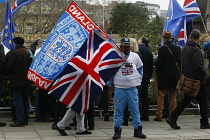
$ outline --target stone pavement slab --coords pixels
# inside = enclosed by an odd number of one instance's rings
[[[45,122],[39,123],[35,122],[35,119],[29,119],[29,125],[22,127],[9,127],[9,124],[12,123],[11,119],[11,115],[9,111],[8,112],[0,111],[0,120],[6,122],[8,126],[0,127],[0,140],[111,140],[114,133],[113,128],[113,117],[111,117],[109,122],[102,121],[104,120],[97,116],[95,118],[95,130],[91,130],[92,134],[90,135],[76,135],[76,130],[72,129],[70,130],[66,130],[68,136],[61,136],[56,130],[52,130],[51,125],[52,127],[52,122]],[[150,116],[150,121],[142,121],[143,127],[143,133],[147,135],[147,140],[201,140],[205,139],[210,140],[210,129],[200,129],[200,115],[181,115],[179,118],[177,123],[181,126],[181,130],[173,130],[164,120],[161,122],[157,122],[153,121],[154,116]],[[140,138],[133,137],[133,127],[131,121],[128,126],[123,126],[122,131],[122,135],[120,140],[136,140]]]

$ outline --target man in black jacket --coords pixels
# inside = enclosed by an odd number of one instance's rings
[[[209,109],[207,93],[205,86],[205,81],[207,77],[207,73],[204,69],[204,61],[203,56],[201,51],[201,47],[196,43],[198,43],[200,39],[201,33],[198,29],[193,29],[190,35],[190,39],[186,42],[186,45],[182,48],[181,52],[182,66],[182,74],[187,77],[192,79],[199,80],[200,80],[200,89],[195,99],[198,103],[200,106],[200,113],[201,117],[200,122],[200,129],[210,129],[210,125],[208,121],[208,117]],[[171,113],[170,117],[166,119],[167,123],[174,129],[180,129],[180,126],[177,126],[176,120],[177,122],[178,117],[189,104],[192,100],[194,97],[189,96],[185,94],[184,93],[184,97],[182,100],[177,106],[175,110]]]
[[[29,82],[27,78],[27,74],[30,63],[29,56],[30,56],[29,52],[27,48],[23,46],[24,42],[24,39],[21,37],[14,37],[13,40],[15,47],[15,49],[11,51],[10,50],[10,54],[6,63],[6,71],[5,71],[9,76],[13,94],[13,99],[15,107],[16,119],[15,123],[9,125],[12,127],[17,127],[24,126],[28,124],[28,120],[29,100],[28,102],[29,94],[29,89],[28,91],[29,86]]]
[[[148,86],[150,82],[151,76],[152,78],[153,68],[153,55],[149,49],[148,47],[149,41],[150,40],[146,37],[143,37],[138,40],[139,51],[142,56],[143,68],[143,76],[141,85],[138,91],[139,93],[139,98],[141,101],[139,103],[139,109],[141,113],[141,120],[148,121],[149,121],[149,110],[148,93]]]
[[[175,109],[176,105],[176,94],[177,96],[176,86],[179,79],[179,72],[180,60],[181,62],[180,56],[181,48],[178,46],[172,43],[172,38],[173,38],[170,31],[165,31],[163,35],[162,34],[164,45],[158,49],[158,57],[154,64],[156,66],[156,70],[158,85],[158,89],[157,106],[156,117],[152,120],[157,121],[162,121],[162,117],[163,113],[162,114],[164,102],[164,98],[167,92],[169,92],[170,99],[170,103],[169,112],[170,113]]]

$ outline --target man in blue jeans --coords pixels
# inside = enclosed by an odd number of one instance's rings
[[[147,136],[142,133],[142,125],[140,121],[140,116],[138,100],[138,93],[137,86],[140,86],[142,77],[143,75],[143,64],[138,55],[139,54],[130,51],[130,39],[128,38],[122,38],[120,47],[123,53],[126,55],[127,59],[117,72],[113,79],[114,88],[114,109],[115,107],[114,114],[114,129],[115,133],[114,134],[113,139],[117,139],[121,138],[122,124],[123,116],[126,105],[128,105],[129,110],[132,117],[132,122],[134,129],[134,137],[143,138],[147,138],[145,137]]]

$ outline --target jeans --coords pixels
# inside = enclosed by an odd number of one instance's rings
[[[29,92],[28,87],[17,87],[13,89],[13,98],[15,109],[16,118],[17,120],[15,121],[23,123],[28,122],[28,118],[29,106],[29,99],[28,101],[29,96]]]
[[[132,117],[132,122],[134,129],[138,129],[139,126],[143,126],[142,125],[140,121],[139,103],[138,102],[138,91],[136,87],[134,87],[132,88],[125,89],[119,88],[115,88],[114,95],[114,109],[115,107],[114,114],[114,127],[118,127],[120,128],[122,127],[122,123],[124,112],[126,105],[128,105],[129,110]]]

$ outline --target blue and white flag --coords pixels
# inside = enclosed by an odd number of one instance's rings
[[[165,22],[163,32],[168,31],[170,31],[174,37],[174,40],[176,40],[177,36],[178,36],[180,31],[183,26],[184,22],[185,14],[179,3],[178,4],[177,0],[170,0],[170,2],[168,8],[167,16]]]
[[[4,23],[4,27],[2,33],[2,43],[5,47],[5,52],[6,52],[10,51],[14,49],[13,40],[12,42],[13,36],[13,34],[15,31],[14,25],[11,13],[11,9],[9,0],[7,1],[6,10],[5,19]]]
[[[85,14],[78,6],[73,0],[72,2],[60,18],[53,30],[46,40],[40,51],[37,55],[30,67],[28,73],[28,79],[32,81],[39,87],[43,89],[47,89],[51,84],[59,75],[61,73],[68,63],[74,56],[80,48],[87,38],[89,34],[92,29],[100,30],[100,33],[104,35],[107,39],[108,38],[105,32],[104,32]]]

